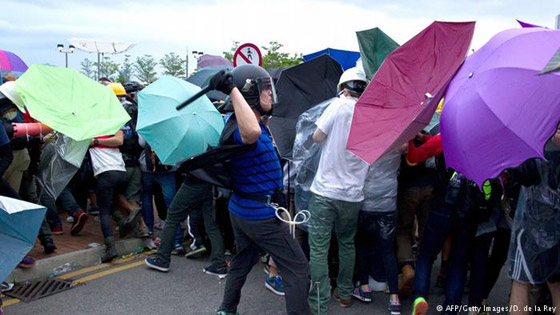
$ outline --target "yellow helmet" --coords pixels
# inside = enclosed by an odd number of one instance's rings
[[[112,89],[116,96],[125,96],[127,95],[126,91],[124,87],[121,83],[117,83],[113,82],[108,84],[108,87]]]

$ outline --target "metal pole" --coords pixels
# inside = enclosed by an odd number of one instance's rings
[[[97,72],[97,80],[99,80],[100,76],[101,78],[100,69],[100,52],[97,53],[98,64],[97,69],[98,67]]]
[[[65,55],[65,65],[67,69],[68,67],[68,53],[66,50]]]
[[[188,76],[188,66],[189,62],[188,58],[189,54],[188,52],[188,48],[187,46],[186,53],[186,59],[185,80],[187,80]]]

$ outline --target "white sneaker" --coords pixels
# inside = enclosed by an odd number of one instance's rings
[[[377,292],[385,292],[388,290],[388,286],[386,282],[379,282],[374,279],[370,276],[369,279],[368,284],[372,291]]]

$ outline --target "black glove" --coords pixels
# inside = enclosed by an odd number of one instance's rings
[[[217,90],[227,95],[229,95],[231,91],[235,86],[233,82],[233,78],[231,73],[224,70],[221,70],[213,76],[210,80],[208,87],[212,88],[213,90]]]

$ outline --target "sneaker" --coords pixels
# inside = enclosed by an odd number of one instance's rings
[[[281,276],[277,276],[271,277],[270,278],[268,274],[266,274],[265,279],[265,287],[270,291],[275,294],[280,296],[284,296],[285,295],[283,282]]]
[[[187,258],[200,258],[207,250],[204,245],[199,246],[201,247],[196,247],[187,252],[185,256]]]
[[[35,263],[35,259],[32,257],[28,255],[26,255],[18,265],[18,267],[23,268],[29,268],[33,267]]]
[[[219,277],[221,279],[225,278],[227,275],[227,267],[216,267],[213,265],[211,265],[203,269],[203,272],[210,275],[214,275]]]
[[[351,299],[349,298],[344,298],[340,297],[338,290],[338,288],[334,288],[336,289],[333,292],[333,298],[338,301],[341,307],[346,308],[351,306]]]
[[[239,311],[238,313],[237,311],[231,312],[221,310],[216,312],[217,315],[239,315]]]
[[[87,212],[88,214],[94,216],[98,216],[99,214],[100,213],[98,208],[96,207],[92,207],[87,210]]]
[[[74,222],[71,228],[71,235],[73,236],[79,233],[83,228],[89,217],[84,211],[80,210],[74,216]]]
[[[155,256],[150,256],[152,257],[147,257],[145,260],[145,264],[149,267],[156,270],[163,272],[168,272],[169,270],[169,264],[166,264],[164,263],[159,259]]]
[[[50,254],[54,252],[57,248],[52,239],[52,238],[49,237],[42,240],[41,243],[44,249],[44,253],[46,254]]]
[[[352,296],[359,300],[363,302],[368,303],[372,302],[372,289],[368,287],[366,290],[363,290],[361,286],[358,286],[358,287],[354,289]]]
[[[388,311],[389,311],[391,315],[400,315],[401,313],[401,306],[399,301],[391,301],[391,299],[388,303]]]
[[[428,304],[426,300],[423,297],[419,297],[415,299],[413,305],[413,309],[412,314],[415,315],[426,315],[428,311]]]
[[[175,245],[171,252],[172,255],[184,255],[186,252],[185,248],[180,244],[178,243],[179,244],[175,244]]]
[[[55,226],[57,227],[52,227],[51,230],[53,235],[61,235],[65,232],[63,232],[63,228],[60,226]]]
[[[3,281],[0,285],[0,292],[7,292],[13,289],[14,285],[14,283],[10,283]]]

